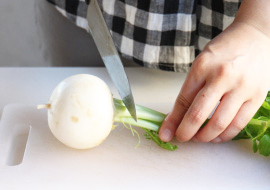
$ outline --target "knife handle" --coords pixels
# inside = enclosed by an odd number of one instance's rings
[[[90,0],[85,0],[86,4],[89,5],[90,4]]]

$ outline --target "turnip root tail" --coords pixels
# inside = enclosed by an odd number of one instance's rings
[[[42,105],[38,105],[37,108],[38,109],[50,109],[51,108],[51,104],[40,104]]]

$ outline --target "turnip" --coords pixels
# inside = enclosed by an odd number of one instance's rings
[[[163,148],[170,150],[174,150],[178,147],[169,143],[161,141],[158,137],[158,131],[166,115],[148,108],[142,106],[136,105],[137,117],[137,122],[132,118],[122,101],[118,99],[113,98],[109,88],[103,80],[95,76],[86,74],[78,74],[70,77],[60,82],[53,92],[51,96],[48,104],[38,106],[38,108],[48,108],[48,122],[50,130],[56,138],[67,146],[78,149],[87,149],[97,146],[105,140],[115,126],[114,122],[122,123],[125,125],[131,125],[143,128],[145,130],[147,139],[151,139]]]
[[[104,141],[116,125],[113,123],[123,123],[125,126],[130,125],[140,127],[146,132],[145,137],[153,141],[163,148],[172,151],[177,149],[177,146],[167,142],[163,142],[158,136],[159,129],[166,115],[157,111],[138,105],[136,105],[137,118],[137,122],[133,119],[122,101],[118,99],[113,98],[109,88],[104,81],[97,77],[86,74],[78,74],[70,77],[60,82],[51,95],[49,103],[44,105],[39,105],[38,108],[48,108],[48,121],[49,127],[55,137],[67,146],[78,149],[87,149],[97,146]],[[233,140],[246,139],[251,139],[253,143],[253,151],[266,156],[270,156],[270,92],[268,92],[266,99],[260,108],[247,125]],[[133,127],[126,127],[132,130],[134,133]],[[210,120],[208,119],[204,124]]]

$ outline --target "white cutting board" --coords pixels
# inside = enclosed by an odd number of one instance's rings
[[[137,189],[194,189],[216,189],[220,190],[235,189],[269,189],[270,181],[270,158],[266,158],[257,154],[252,154],[251,144],[246,140],[221,144],[201,143],[188,143],[178,144],[179,148],[175,153],[161,149],[154,143],[143,138],[142,130],[139,130],[141,135],[141,145],[135,149],[138,141],[137,137],[133,137],[130,131],[120,125],[112,132],[105,142],[98,147],[88,150],[77,150],[69,148],[57,141],[51,133],[47,124],[47,110],[37,110],[35,106],[30,106],[19,104],[12,104],[5,107],[1,120],[0,131],[0,190],[13,189],[55,189],[59,190],[80,189]]]

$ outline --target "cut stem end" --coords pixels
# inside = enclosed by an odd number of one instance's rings
[[[40,104],[42,105],[38,105],[37,108],[38,109],[50,109],[51,108],[51,104]]]

